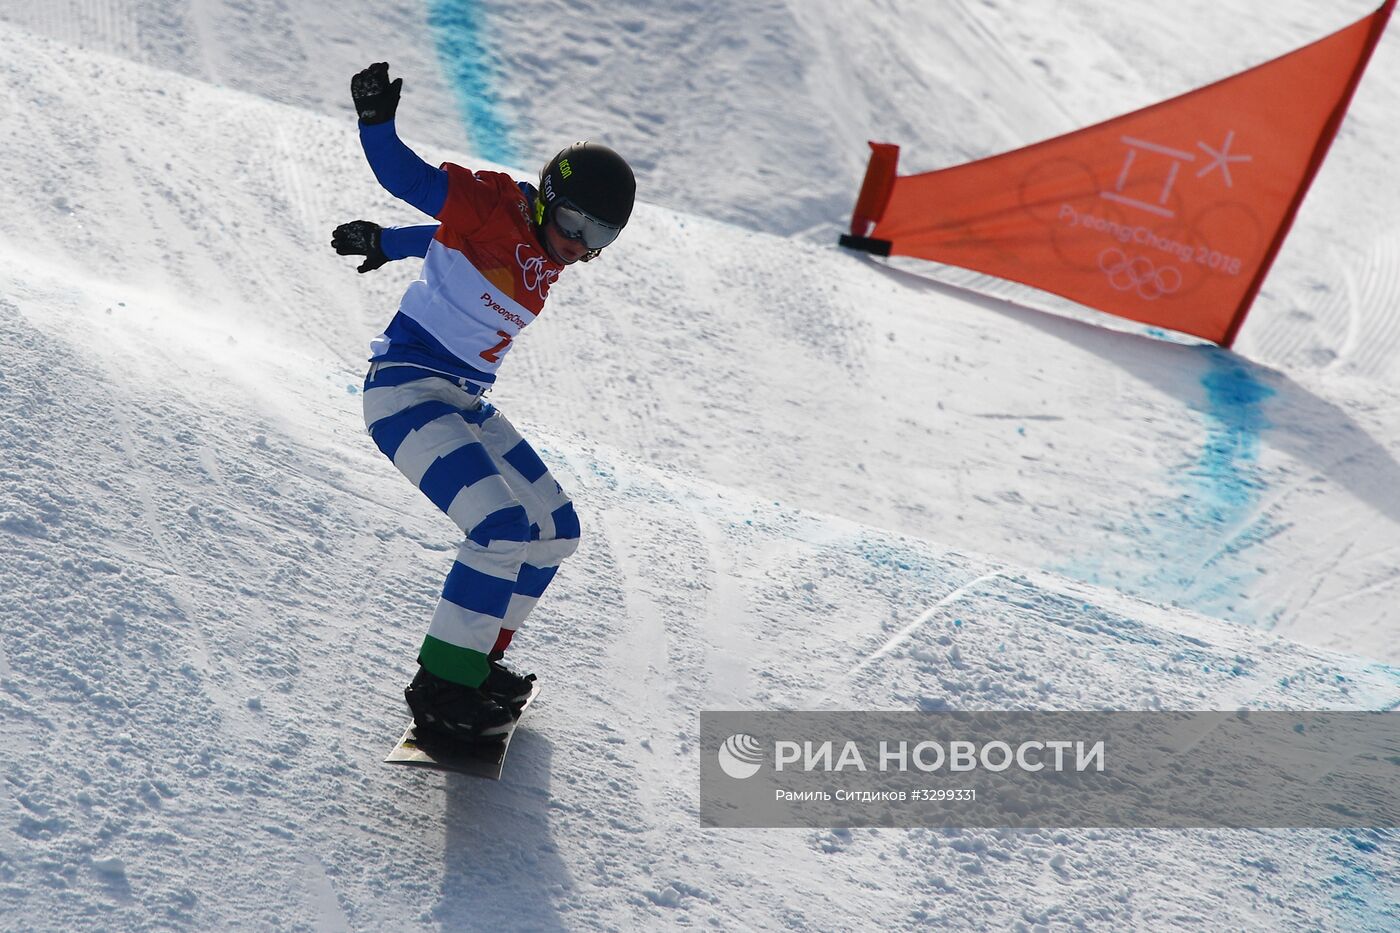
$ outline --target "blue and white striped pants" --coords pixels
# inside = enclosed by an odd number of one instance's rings
[[[560,563],[577,549],[580,530],[573,504],[536,453],[501,413],[488,404],[470,383],[412,365],[386,362],[370,365],[363,392],[364,421],[378,448],[466,535],[442,591],[420,654],[420,662],[437,676],[472,686],[480,684],[488,670],[487,656],[503,630],[517,630],[554,577]]]

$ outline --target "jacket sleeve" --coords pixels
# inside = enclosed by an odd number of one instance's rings
[[[365,155],[376,178],[387,191],[430,216],[437,217],[447,199],[448,179],[447,173],[426,163],[397,137],[394,120],[379,124],[360,124],[360,138]]]
[[[398,260],[413,256],[424,257],[438,229],[436,224],[402,227],[390,227],[382,229],[381,240],[381,249],[390,260]]]

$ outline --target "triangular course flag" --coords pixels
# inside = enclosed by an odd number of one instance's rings
[[[1231,345],[1337,132],[1361,76],[1397,0],[1387,0],[1375,13],[1310,45],[1195,91],[1069,134],[1000,155],[928,173],[897,177],[898,146],[876,142],[844,245],[880,254],[925,258],[1021,282],[1111,314]]]

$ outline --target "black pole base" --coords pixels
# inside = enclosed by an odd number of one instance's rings
[[[855,250],[865,251],[878,256],[889,256],[892,245],[891,241],[844,234],[839,237],[838,244],[843,247]]]

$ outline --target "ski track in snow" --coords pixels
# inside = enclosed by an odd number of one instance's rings
[[[521,147],[549,154],[554,133],[620,138],[659,197],[722,221],[643,206],[608,260],[560,284],[545,326],[522,342],[497,397],[579,501],[585,540],[521,635],[518,653],[546,683],[499,784],[387,772],[378,762],[405,717],[400,692],[454,546],[450,527],[372,448],[359,422],[360,353],[413,273],[406,264],[360,278],[323,246],[333,225],[356,216],[415,223],[373,185],[356,148],[343,83],[366,60],[388,58],[408,75],[403,133],[429,158],[454,158],[456,103],[436,71],[420,4],[351,4],[332,15],[278,1],[59,2],[0,11],[12,132],[0,292],[0,475],[0,733],[13,751],[0,772],[0,929],[225,929],[892,928],[1384,929],[1394,924],[1393,831],[701,831],[697,821],[699,708],[1396,708],[1400,695],[1394,652],[1395,461],[1394,235],[1357,250],[1391,205],[1375,155],[1340,144],[1241,347],[1287,372],[972,298],[851,257],[728,225],[827,236],[858,181],[871,99],[908,113],[906,91],[946,103],[956,135],[909,116],[895,129],[929,159],[970,157],[1089,117],[1044,109],[1108,74],[1128,99],[1164,93],[1144,39],[1086,29],[1103,10],[999,7],[960,4],[956,56],[925,54],[942,30],[920,18],[882,55],[850,54],[882,39],[817,5],[585,6],[562,29],[573,55],[546,60],[538,42],[503,46],[502,108],[538,112]],[[1242,40],[1239,55],[1283,50],[1323,24],[1301,8]],[[1394,83],[1379,52],[1354,131],[1374,138]],[[564,8],[546,1],[490,11],[493,35],[518,34]],[[1303,645],[1164,605],[1173,598],[1311,642]],[[1181,67],[1195,79],[1219,75],[1211,50],[1183,44]],[[1135,6],[1168,46],[1192,18]],[[984,60],[1018,98],[998,104],[969,74]],[[1119,593],[1026,567],[1062,565]],[[1310,250],[1305,221],[1340,246]],[[598,91],[550,98],[534,82]],[[588,79],[605,62],[612,87]]]

